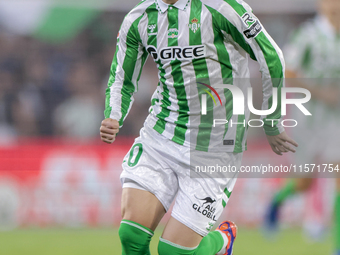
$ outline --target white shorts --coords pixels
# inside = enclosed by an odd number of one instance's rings
[[[236,173],[228,178],[212,178],[207,175],[206,178],[193,178],[190,176],[190,148],[182,146],[166,138],[154,130],[146,127],[140,130],[140,136],[135,141],[131,149],[124,158],[123,165],[123,171],[120,177],[124,188],[132,188],[143,189],[154,194],[163,205],[167,211],[176,197],[175,205],[170,215],[202,236],[207,235],[218,219],[228,201],[236,181],[237,177]],[[239,169],[241,165],[242,153],[217,153],[201,152],[195,151],[195,158],[191,163],[202,165],[212,161],[215,165],[233,166]]]

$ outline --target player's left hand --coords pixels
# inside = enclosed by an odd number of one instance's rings
[[[283,132],[280,134],[275,136],[271,136],[267,135],[267,139],[273,151],[278,155],[284,155],[281,153],[285,153],[290,151],[294,153],[295,153],[295,149],[291,146],[289,144],[294,145],[292,146],[298,147],[298,144],[292,139],[284,132]]]

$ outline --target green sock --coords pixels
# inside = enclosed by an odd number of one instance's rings
[[[149,245],[153,235],[153,231],[135,222],[126,220],[122,220],[119,230],[119,236],[121,241],[122,249],[122,255],[150,255]]]
[[[158,247],[158,251],[159,255],[214,255],[221,250],[224,244],[224,240],[221,234],[217,231],[212,231],[206,236],[205,236],[197,247],[189,248],[178,245],[161,238]]]
[[[296,190],[296,182],[293,180],[291,180],[280,190],[275,194],[274,199],[274,204],[275,202],[278,206],[279,205],[283,202],[289,197],[294,194],[295,194]]]
[[[335,205],[335,242],[336,248],[339,252],[340,250],[340,192],[338,191],[336,196]]]

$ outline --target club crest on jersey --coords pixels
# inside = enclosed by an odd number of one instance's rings
[[[170,28],[168,31],[168,38],[173,38],[171,39],[175,38],[178,38],[178,29],[176,28]]]
[[[148,25],[148,36],[157,35],[157,32],[155,32],[156,26],[157,28],[156,24],[150,24],[152,25]]]
[[[188,24],[188,27],[193,31],[191,32],[196,33],[201,26],[201,24],[200,24],[198,19],[196,18],[194,18],[192,19],[190,24]]]

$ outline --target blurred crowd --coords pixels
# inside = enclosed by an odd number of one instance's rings
[[[96,22],[69,42],[56,45],[46,44],[30,36],[15,36],[0,30],[0,137],[3,142],[9,139],[18,137],[53,136],[62,136],[78,138],[92,138],[98,136],[99,125],[103,118],[105,90],[115,49],[116,36],[123,14],[114,14],[108,13],[102,15]],[[121,133],[130,134],[135,134],[140,127],[133,127],[136,125],[128,125]],[[131,114],[136,118],[144,118],[147,112],[141,113],[137,110],[142,108],[136,106]],[[149,104],[148,100],[137,100],[143,104]],[[147,93],[147,98],[151,96]]]
[[[116,37],[120,25],[125,14],[121,13],[105,12],[72,40],[61,44],[47,44],[33,37],[13,35],[0,29],[0,144],[18,137],[57,136],[80,139],[92,139],[98,137],[98,129],[103,117],[105,94],[112,59],[115,51]],[[135,102],[120,134],[136,136],[147,114],[151,95],[157,84],[157,71],[153,62],[149,59],[144,68]],[[265,26],[279,44],[284,40],[293,24],[306,18],[304,15],[296,16],[269,16],[260,17]]]

